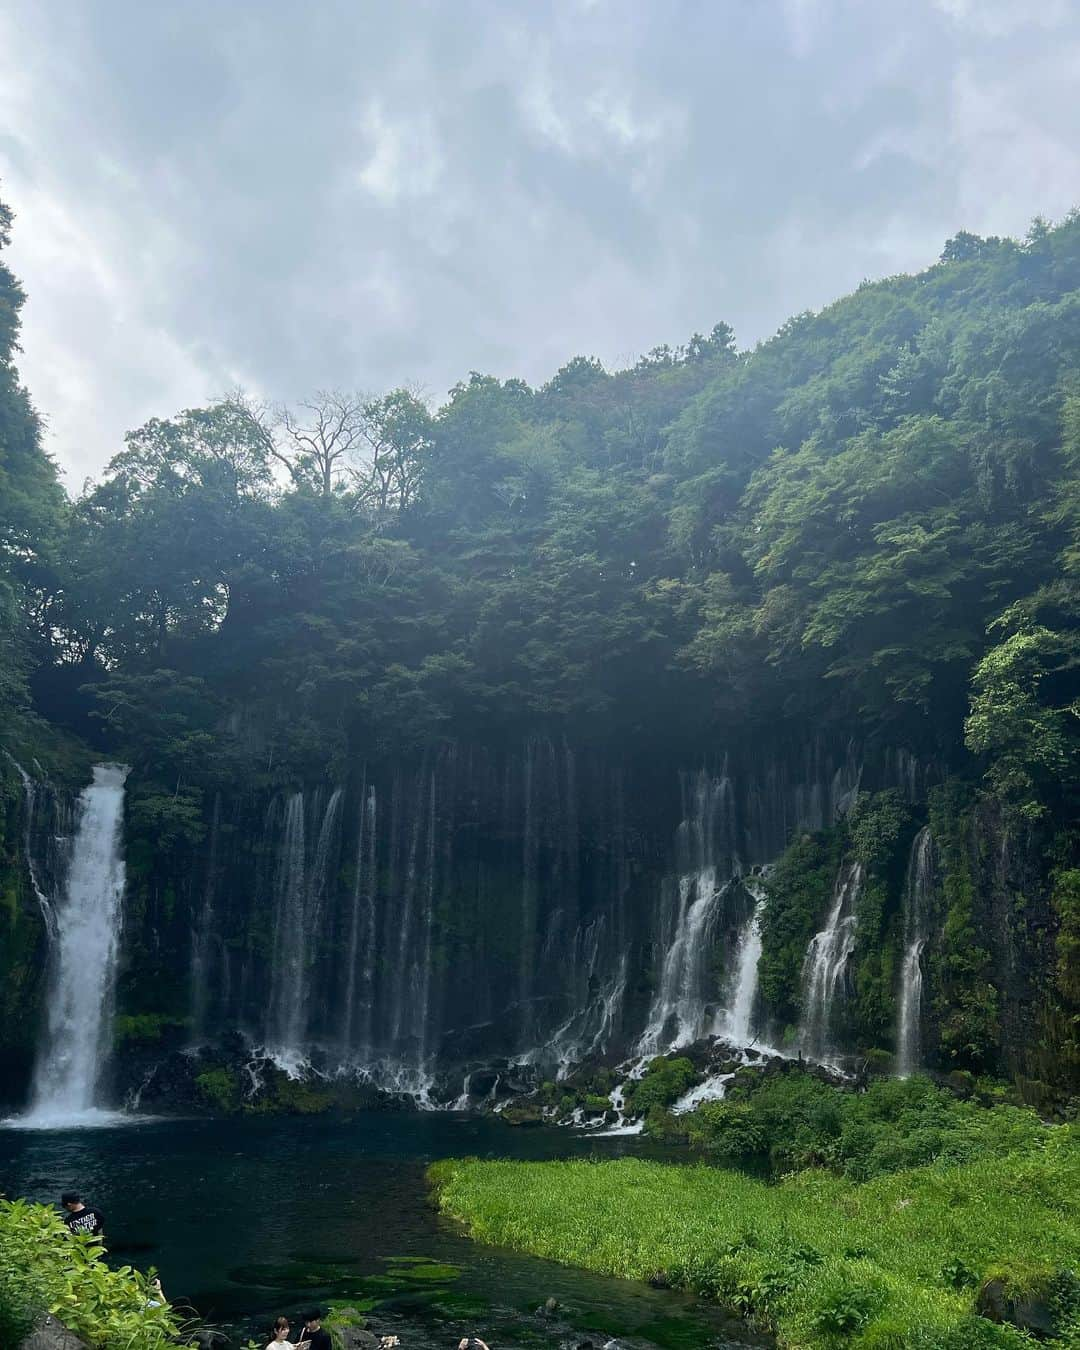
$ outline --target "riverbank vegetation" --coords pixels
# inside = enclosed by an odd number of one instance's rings
[[[434,1164],[429,1172],[443,1212],[464,1222],[474,1238],[605,1273],[688,1288],[775,1330],[784,1346],[860,1347],[864,1350],[1018,1350],[1032,1342],[1012,1321],[995,1322],[977,1310],[1055,1332],[1066,1346],[1080,1345],[1080,1138],[1075,1125],[1045,1127],[1021,1111],[1005,1131],[961,1130],[929,1165],[888,1167],[864,1182],[851,1175],[843,1156],[835,1164],[845,1175],[810,1166],[773,1184],[739,1170],[628,1159],[606,1162],[451,1161]]]
[[[173,1350],[186,1344],[181,1325],[167,1305],[151,1306],[157,1299],[148,1277],[125,1265],[113,1270],[106,1265],[101,1245],[89,1238],[72,1236],[54,1211],[46,1206],[0,1199],[0,1346],[14,1348],[47,1313],[54,1316],[94,1350]]]
[[[682,1137],[714,1162],[767,1171],[774,1176],[816,1166],[857,1181],[931,1163],[963,1164],[1037,1150],[1046,1139],[1046,1128],[1032,1110],[1004,1103],[988,1106],[972,1099],[964,1100],[922,1078],[875,1080],[862,1092],[844,1091],[798,1071],[773,1076],[751,1069],[737,1073],[723,1100],[706,1102],[685,1116],[654,1118],[654,1131],[666,1138]]]

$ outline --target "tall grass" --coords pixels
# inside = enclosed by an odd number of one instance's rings
[[[1064,1126],[1046,1130],[1038,1142],[1015,1154],[956,1165],[938,1164],[899,1171],[862,1183],[820,1171],[804,1171],[773,1186],[733,1170],[638,1161],[528,1163],[468,1160],[437,1163],[429,1170],[443,1211],[466,1222],[473,1237],[602,1272],[638,1280],[661,1275],[774,1327],[783,1343],[795,1346],[846,1345],[886,1350],[914,1347],[936,1350],[1030,1346],[1032,1342],[1011,1327],[998,1327],[974,1314],[975,1285],[991,1269],[1057,1270],[1080,1267],[1080,1130]]]

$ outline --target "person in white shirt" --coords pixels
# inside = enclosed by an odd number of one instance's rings
[[[283,1316],[279,1316],[275,1321],[273,1338],[267,1345],[266,1350],[297,1350],[289,1338],[290,1326],[289,1320]]]

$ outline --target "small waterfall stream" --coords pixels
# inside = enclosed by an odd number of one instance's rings
[[[40,877],[34,847],[34,833],[39,792],[38,785],[17,760],[6,751],[5,755],[14,767],[23,786],[25,823],[24,827],[23,852],[31,884],[41,912],[50,943],[54,943],[58,936],[55,908]]]
[[[331,855],[336,841],[343,791],[339,788],[332,791],[322,815],[315,850],[309,864],[306,842],[305,799],[301,791],[289,797],[285,812],[285,828],[276,870],[272,978],[267,1027],[267,1045],[284,1068],[291,1068],[305,1060],[311,969],[327,886]]]
[[[929,935],[934,878],[934,846],[929,827],[924,827],[916,835],[912,845],[903,897],[904,951],[901,967],[897,1032],[897,1074],[906,1078],[920,1067],[923,976],[922,957]]]
[[[754,1037],[753,1021],[758,985],[758,970],[762,949],[761,923],[767,899],[760,876],[744,877],[742,884],[754,900],[754,908],[739,937],[734,974],[732,979],[729,1006],[722,1015],[718,1028],[718,1034],[737,1046],[747,1046]]]
[[[122,829],[126,765],[95,765],[92,783],[81,794],[66,886],[56,911],[56,935],[49,981],[47,1034],[36,1066],[32,1109],[22,1122],[28,1126],[44,1128],[86,1124],[109,1118],[98,1098],[100,1070],[108,1045],[122,914],[121,903],[125,882]]]
[[[666,887],[664,928],[661,937],[665,953],[647,1024],[636,1049],[640,1055],[654,1055],[692,1043],[707,1031],[707,979],[711,940],[726,885],[730,879],[734,860],[734,797],[729,777],[713,778],[703,772],[695,778],[687,812],[677,834],[678,878]]]
[[[341,1021],[341,1043],[346,1052],[354,1045],[354,1032],[358,1011],[362,1019],[359,1045],[367,1051],[371,1048],[374,966],[377,934],[375,905],[377,829],[377,802],[375,785],[366,783],[366,776],[361,792],[361,814],[358,835],[358,847],[346,961],[347,977]]]
[[[803,1018],[800,1033],[800,1049],[807,1058],[817,1062],[828,1062],[835,1054],[834,1017],[836,1004],[843,996],[849,962],[854,950],[857,917],[856,906],[863,879],[863,866],[859,863],[843,863],[834,886],[832,905],[824,928],[815,935],[809,945],[803,968]]]

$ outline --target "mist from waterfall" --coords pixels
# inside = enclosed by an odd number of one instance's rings
[[[844,863],[839,870],[834,887],[831,906],[824,928],[813,937],[809,945],[803,968],[803,1013],[800,1031],[800,1049],[807,1058],[819,1063],[828,1063],[836,1056],[838,1048],[835,1024],[836,1011],[845,994],[849,964],[854,951],[857,920],[857,902],[863,880],[862,863]]]
[[[922,958],[929,937],[934,883],[934,846],[929,827],[923,827],[914,838],[909,860],[903,898],[904,947],[900,973],[897,1032],[897,1072],[900,1077],[908,1077],[920,1067],[922,1055],[922,1009],[923,977]]]
[[[31,1111],[22,1119],[28,1127],[55,1128],[94,1123],[108,1118],[100,1100],[101,1067],[109,1045],[125,881],[122,833],[126,765],[95,765],[92,782],[80,795],[65,888],[56,908],[55,939],[50,959],[47,997],[48,1023],[35,1071]]]

